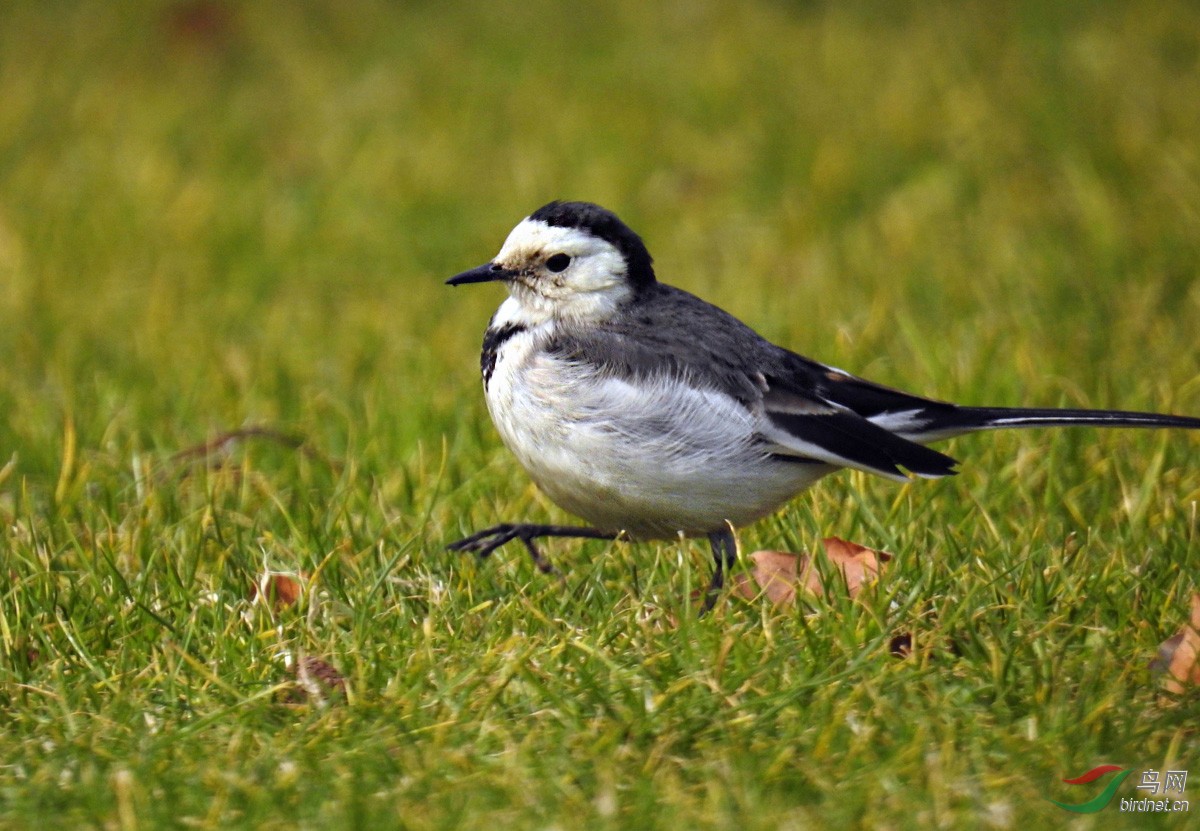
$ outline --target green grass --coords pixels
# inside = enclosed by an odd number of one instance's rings
[[[459,534],[502,519],[570,520],[534,490],[489,425],[477,378],[477,347],[498,291],[444,289],[443,278],[489,258],[516,220],[552,197],[592,199],[615,209],[646,237],[663,277],[730,309],[776,341],[886,383],[970,403],[1125,407],[1200,413],[1200,13],[1191,3],[920,3],[588,4],[574,11],[534,0],[520,4],[340,4],[7,3],[0,32],[0,745],[0,828],[465,828],[1142,827],[1145,815],[1070,816],[1046,800],[1083,801],[1098,792],[1058,782],[1106,761],[1137,770],[1189,769],[1191,803],[1200,785],[1197,694],[1165,698],[1146,664],[1182,621],[1200,573],[1200,442],[1186,433],[1068,431],[980,436],[950,443],[963,475],[904,487],[843,473],[741,535],[742,548],[810,548],[821,535],[841,535],[897,555],[882,580],[857,598],[810,599],[794,610],[731,600],[700,621],[688,612],[687,594],[709,578],[703,544],[553,544],[566,585],[539,574],[515,546],[482,564],[443,550]],[[322,656],[348,679],[344,702],[289,704],[285,655]],[[308,599],[278,614],[247,598],[265,568],[311,574]],[[302,450],[269,438],[246,439],[204,459],[175,453],[246,425],[302,437]],[[915,654],[900,661],[887,648],[896,632],[914,633]]]

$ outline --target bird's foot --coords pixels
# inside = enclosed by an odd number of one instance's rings
[[[603,539],[616,539],[617,534],[584,527],[502,523],[483,530],[448,545],[449,550],[475,552],[481,559],[489,557],[494,550],[517,538],[524,544],[537,568],[544,573],[559,575],[558,571],[541,553],[533,541],[539,537],[557,537]]]

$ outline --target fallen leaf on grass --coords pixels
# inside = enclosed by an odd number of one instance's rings
[[[344,699],[346,694],[346,684],[345,677],[329,663],[313,656],[303,656],[289,667],[296,680],[295,685],[284,694],[283,703],[292,704],[314,703],[321,707],[326,706],[336,700]]]
[[[826,590],[822,569],[816,567],[814,557],[807,553],[796,554],[778,551],[759,551],[750,555],[751,567],[749,576],[743,573],[735,575],[734,591],[743,598],[753,600],[761,594],[776,605],[786,605],[795,602],[797,587],[814,594],[820,594]],[[842,578],[833,578],[836,584],[843,579],[851,597],[855,596],[863,585],[877,577],[883,564],[892,559],[889,554],[838,538],[827,538],[823,541],[825,558]],[[830,576],[834,576],[827,567],[823,570]]]
[[[1182,694],[1188,686],[1200,686],[1200,592],[1191,597],[1191,615],[1189,623],[1184,625],[1179,632],[1160,645],[1157,658],[1151,663],[1151,669],[1168,673],[1163,686],[1171,693]]]
[[[295,605],[303,595],[307,576],[302,573],[295,574],[282,572],[266,572],[258,577],[250,587],[249,598],[252,602],[261,600],[276,611]]]
[[[863,585],[877,578],[883,564],[891,560],[893,555],[838,538],[824,538],[824,542],[827,557],[844,573],[851,597],[855,595]]]
[[[750,554],[751,574],[739,573],[735,575],[735,592],[747,600],[754,600],[760,593],[776,605],[785,605],[794,602],[797,588],[803,578],[807,589],[819,591],[819,587],[812,589],[807,583],[812,574],[811,559],[807,553],[798,555],[780,551],[762,550]]]

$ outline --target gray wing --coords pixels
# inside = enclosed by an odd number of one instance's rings
[[[652,284],[623,318],[583,331],[555,335],[545,348],[560,359],[593,365],[609,376],[631,379],[669,376],[696,387],[721,391],[762,414],[761,438],[768,451],[785,458],[851,467],[905,482],[905,471],[927,478],[954,474],[955,460],[874,422],[919,423],[925,410],[955,410],[949,405],[879,386],[823,365],[771,344],[728,313],[686,292],[663,284]]]

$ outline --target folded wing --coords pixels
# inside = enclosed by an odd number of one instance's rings
[[[810,392],[787,388],[776,379],[766,378],[767,389],[762,398],[764,424],[761,429],[763,436],[774,445],[773,451],[779,455],[818,460],[833,465],[857,469],[905,482],[910,474],[926,478],[936,478],[954,474],[957,462],[951,457],[907,439],[875,423],[868,418],[838,403],[818,397]]]

